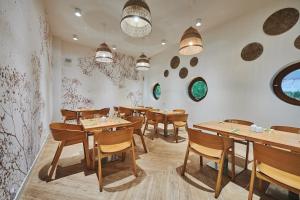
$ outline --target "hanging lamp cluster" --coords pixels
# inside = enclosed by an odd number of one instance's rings
[[[142,0],[128,0],[124,6],[123,9],[121,23],[120,23],[122,31],[126,34],[132,37],[142,37],[146,36],[150,34],[152,29],[151,18],[151,13],[149,8],[146,2]]]
[[[136,69],[140,71],[146,71],[150,69],[150,60],[143,52],[139,57],[136,62]]]

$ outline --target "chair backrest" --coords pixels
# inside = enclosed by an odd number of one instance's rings
[[[124,113],[124,114],[126,117],[134,115],[133,114],[133,110],[128,108],[123,107],[119,107],[118,111],[120,112],[118,113]]]
[[[254,161],[257,161],[258,163],[262,163],[266,164],[270,166],[281,170],[295,175],[300,176],[300,154],[295,152],[288,151],[281,149],[272,147],[272,146],[255,143],[254,144],[253,148],[254,156]]]
[[[118,144],[126,142],[132,142],[132,140],[134,128],[128,128],[126,129],[122,129],[114,131],[110,131],[98,132],[98,134],[96,136],[97,141],[98,145],[111,145]]]
[[[183,113],[183,115],[186,111],[183,109],[174,109],[173,112]]]
[[[224,121],[224,122],[228,122],[238,124],[250,126],[255,123],[249,121],[236,119],[227,119],[225,120]]]
[[[188,128],[188,131],[189,141],[203,146],[206,147],[215,149],[220,150],[226,150],[230,147],[233,142],[234,141],[230,138],[227,138],[220,136],[204,133],[200,130],[196,130],[194,129]]]
[[[300,128],[295,127],[283,126],[271,126],[271,130],[272,129],[280,131],[289,132],[293,133],[300,134]]]
[[[110,108],[104,108],[102,109],[96,110],[92,110],[82,111],[81,114],[81,118],[85,119],[89,119],[103,116],[108,116]]]
[[[131,127],[134,127],[135,130],[140,129],[140,131],[143,125],[144,118],[143,117],[135,116],[130,116],[125,119],[129,121],[133,123],[129,126]]]
[[[181,114],[176,114],[168,115],[167,119],[168,119],[169,122],[181,121],[182,122],[187,122],[188,116],[188,114],[180,113]]]
[[[75,111],[65,109],[61,109],[61,113],[64,119],[64,122],[71,120],[77,120],[78,118],[77,112]]]
[[[53,137],[55,141],[72,140],[83,139],[85,135],[84,136],[85,132],[83,131],[83,127],[80,125],[71,124],[61,123],[52,123],[49,125]]]

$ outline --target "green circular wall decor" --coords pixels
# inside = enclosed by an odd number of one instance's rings
[[[164,77],[168,77],[169,73],[168,69],[167,71],[166,69],[164,72]]]
[[[153,88],[153,97],[157,100],[160,98],[161,94],[161,87],[159,83],[156,83]]]
[[[180,62],[180,58],[177,56],[175,56],[171,59],[170,64],[171,68],[174,69],[175,69],[179,66]]]
[[[179,77],[182,79],[186,78],[188,74],[188,69],[184,67],[180,69],[179,73]]]
[[[190,83],[188,87],[188,93],[190,98],[194,101],[198,102],[205,98],[207,94],[208,90],[207,84],[205,80],[201,77],[195,77]]]
[[[194,58],[191,58],[190,62],[190,66],[194,67],[195,66],[198,64],[198,58],[196,57],[192,57]]]
[[[270,16],[267,19],[264,23],[263,28],[264,32],[269,35],[279,35],[289,30],[298,22],[299,16],[299,12],[297,9],[293,8],[285,8],[275,12]]]

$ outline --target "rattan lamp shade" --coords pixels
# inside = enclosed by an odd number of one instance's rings
[[[195,28],[191,27],[184,32],[184,33],[181,39],[180,44],[179,53],[183,55],[193,55],[199,53],[203,50],[203,45],[201,36],[197,30]]]
[[[141,0],[130,0],[128,1],[127,1],[123,8],[123,10],[121,22],[121,28],[124,33],[132,37],[143,37],[150,34],[152,29],[151,19],[151,15],[150,10],[148,6],[145,1]]]
[[[102,43],[96,51],[95,61],[99,63],[109,63],[113,62],[112,56],[112,52],[106,43]]]
[[[150,63],[149,59],[145,54],[141,54],[139,58],[137,60],[136,65],[136,69],[142,71],[146,71],[150,69]]]

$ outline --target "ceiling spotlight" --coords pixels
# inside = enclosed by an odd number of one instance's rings
[[[196,26],[199,27],[202,25],[202,21],[201,18],[197,18],[199,19],[196,19]]]
[[[163,39],[161,42],[161,45],[166,45],[166,40]]]
[[[79,8],[75,8],[75,13],[74,11],[75,16],[80,17],[82,16],[81,11]]]
[[[77,35],[75,34],[73,34],[73,40],[76,41],[79,39]]]
[[[116,48],[117,50],[116,45],[112,45],[112,50],[116,50]]]

